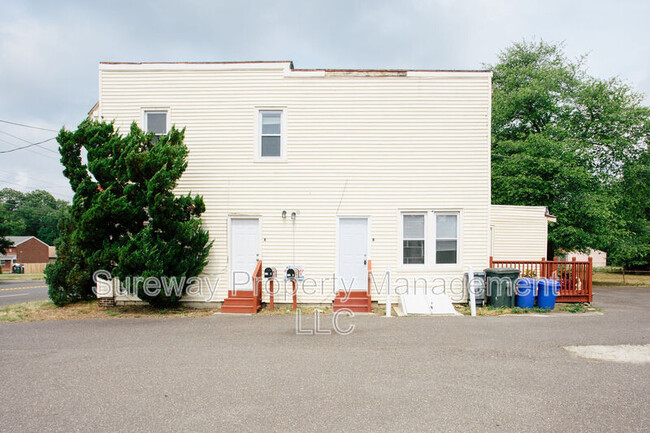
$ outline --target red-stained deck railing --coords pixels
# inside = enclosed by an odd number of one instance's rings
[[[592,283],[593,265],[591,256],[587,261],[576,261],[575,257],[572,261],[548,260],[544,259],[537,261],[505,260],[495,260],[490,256],[490,267],[503,268],[515,268],[520,270],[520,277],[543,278],[548,278],[556,280],[560,282],[560,291],[557,297],[557,302],[592,302],[593,298]]]

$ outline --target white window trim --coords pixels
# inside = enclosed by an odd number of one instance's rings
[[[171,111],[169,107],[148,107],[146,108],[142,108],[141,112],[142,120],[143,130],[146,134],[148,130],[147,117],[147,113],[162,113],[162,112],[166,113],[166,133],[169,133],[171,126]]]
[[[428,264],[430,255],[428,251],[430,242],[429,240],[428,227],[428,211],[403,211],[399,213],[400,227],[399,247],[400,267],[409,268],[409,269],[426,268]],[[420,264],[410,263],[404,263],[404,216],[408,215],[422,215],[424,218],[424,263]]]
[[[268,163],[279,162],[286,162],[287,154],[287,136],[286,132],[287,126],[287,120],[288,116],[286,107],[280,107],[266,106],[264,107],[256,107],[255,116],[256,116],[255,127],[255,161]],[[280,147],[281,152],[279,157],[263,156],[261,154],[262,140],[262,112],[281,112],[281,118]]]
[[[433,251],[433,261],[437,267],[441,267],[456,268],[461,266],[461,241],[460,237],[461,229],[461,215],[460,211],[433,211],[434,222],[433,223],[435,228],[434,232],[433,241],[434,246]],[[437,216],[451,215],[456,216],[457,220],[456,229],[456,238],[442,238],[438,239],[437,232]],[[456,263],[437,263],[437,246],[438,240],[444,241],[447,240],[456,240]]]

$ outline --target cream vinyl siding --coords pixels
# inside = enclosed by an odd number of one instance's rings
[[[492,205],[491,229],[492,233],[492,255],[495,260],[539,260],[546,257],[547,253],[548,223],[554,221],[554,217],[547,217],[547,208],[543,206],[520,206]]]
[[[303,265],[306,278],[332,278],[337,262],[337,216],[368,216],[370,233],[369,258],[379,280],[390,265],[394,280],[400,277],[461,277],[470,265],[479,270],[488,265],[490,198],[490,118],[491,72],[440,72],[405,74],[408,76],[371,76],[327,73],[323,71],[292,71],[288,63],[219,65],[100,65],[99,118],[111,121],[125,134],[133,120],[141,125],[144,109],[166,107],[170,125],[186,129],[186,141],[189,151],[189,165],[176,191],[203,195],[207,209],[202,218],[214,243],[204,275],[219,280],[217,301],[223,300],[229,287],[228,238],[228,217],[260,217],[261,253],[264,265],[283,270],[286,265]],[[457,265],[435,265],[432,260],[414,269],[401,265],[401,219],[403,212],[425,212],[431,222],[434,210],[459,213],[459,248]],[[278,161],[260,161],[257,156],[259,110],[283,110],[284,157]],[[331,302],[334,296],[330,281],[326,292],[306,295],[300,291],[298,302]],[[434,256],[435,238],[427,238],[427,257]],[[385,295],[373,293],[373,300],[384,301]],[[288,216],[298,211],[295,223]],[[288,211],[287,219],[281,219],[282,210]]]

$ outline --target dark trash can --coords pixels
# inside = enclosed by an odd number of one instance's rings
[[[550,279],[543,279],[538,282],[538,288],[537,305],[539,308],[552,310],[555,306],[556,301],[556,297],[558,294],[561,286],[559,281],[554,280]]]
[[[537,285],[535,279],[531,278],[520,278],[517,283],[516,306],[520,308],[524,308],[528,309],[533,308],[535,304],[535,300]]]
[[[520,270],[513,268],[485,268],[486,278],[486,292],[489,305],[496,307],[512,308],[515,304],[515,294],[516,282],[519,276]]]

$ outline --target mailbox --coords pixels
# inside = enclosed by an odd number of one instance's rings
[[[304,272],[302,266],[298,266],[292,265],[294,266],[286,266],[285,271],[285,280],[289,281],[294,280],[299,281],[303,281],[304,279]]]
[[[277,276],[277,272],[276,268],[272,267],[266,267],[264,270],[264,278],[271,279],[276,277]]]

